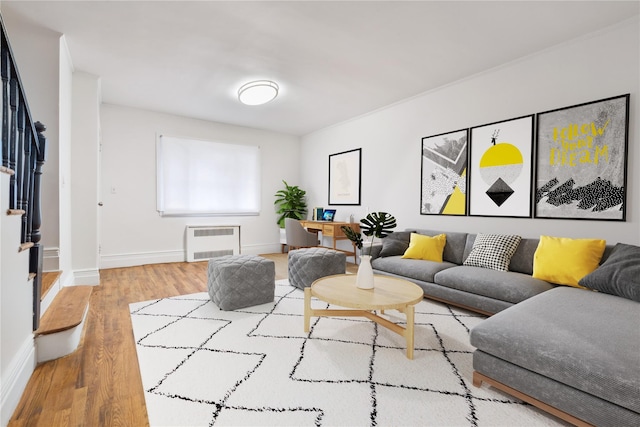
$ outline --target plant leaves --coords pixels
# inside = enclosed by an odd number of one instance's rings
[[[373,236],[379,238],[383,238],[391,234],[391,230],[397,226],[395,217],[385,212],[375,212],[368,214],[366,218],[361,219],[361,227],[365,236]]]
[[[363,243],[362,234],[359,232],[354,231],[350,226],[341,226],[341,229],[344,233],[346,237],[350,240],[355,243],[355,244],[358,249],[362,249]]]
[[[275,195],[274,205],[276,206],[276,213],[280,215],[277,220],[278,225],[282,228],[284,228],[284,222],[285,218],[290,218],[300,220],[305,218],[307,213],[306,195],[306,191],[301,189],[297,186],[290,186],[287,182],[283,180],[285,188],[277,191]]]

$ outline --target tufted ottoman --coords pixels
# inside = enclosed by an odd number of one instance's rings
[[[229,255],[210,259],[208,266],[208,291],[212,301],[222,310],[232,310],[266,303],[274,301],[275,281],[275,263],[271,260],[252,255]]]
[[[346,270],[346,257],[345,253],[325,248],[308,248],[290,251],[288,255],[288,278],[291,285],[301,289],[308,287],[316,280],[322,277],[337,274],[344,274]]]

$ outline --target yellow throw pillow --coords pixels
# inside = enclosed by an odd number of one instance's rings
[[[577,282],[598,267],[605,249],[606,241],[598,239],[576,239],[541,236],[538,246],[534,255],[533,270],[533,277],[557,284],[583,288]]]
[[[441,234],[432,237],[415,233],[411,233],[409,246],[401,258],[428,260],[431,261],[442,262],[444,258],[442,258],[444,247],[446,243],[446,234]]]

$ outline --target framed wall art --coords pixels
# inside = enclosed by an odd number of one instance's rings
[[[329,188],[328,205],[361,205],[361,148],[329,155]]]
[[[421,144],[421,191],[420,212],[423,216],[433,214],[440,215],[467,215],[467,201],[466,197],[467,157],[468,129],[464,129],[423,138]]]
[[[534,123],[534,115],[521,117],[471,128],[470,132],[469,185],[469,216],[532,217],[531,193]]]
[[[619,96],[540,113],[537,116],[536,172],[535,183],[535,218],[605,220],[625,221],[626,179],[628,139],[629,103],[630,94]]]

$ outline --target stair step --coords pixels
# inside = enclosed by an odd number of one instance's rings
[[[27,250],[34,246],[34,243],[32,242],[25,242],[20,245],[18,252],[22,252]]]
[[[47,310],[40,321],[40,326],[35,333],[37,335],[47,335],[71,329],[79,325],[83,320],[93,287],[89,286],[70,286],[63,287],[53,301],[51,305]]]
[[[60,277],[62,273],[61,271],[54,271],[52,272],[46,272],[42,274],[42,283],[41,296],[41,300],[43,300],[49,291]]]

